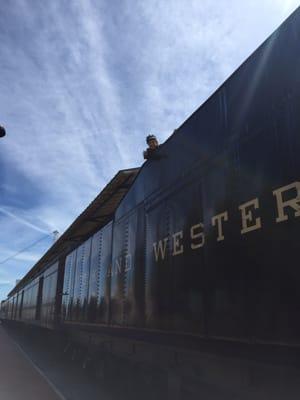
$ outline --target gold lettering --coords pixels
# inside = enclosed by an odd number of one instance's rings
[[[125,272],[128,272],[131,268],[131,255],[129,254],[128,253],[125,257]]]
[[[184,238],[183,237],[183,232],[181,231],[178,232],[172,235],[173,239],[173,256],[176,256],[183,253],[183,246],[184,245],[180,244],[180,239]]]
[[[241,211],[242,222],[242,226],[241,233],[242,234],[261,228],[261,218],[256,218],[254,224],[253,221],[253,215],[251,210],[246,210],[250,207],[254,207],[254,209],[258,209],[259,207],[259,203],[258,198],[256,198],[252,200],[239,206],[239,210]]]
[[[215,226],[217,221],[217,226],[218,234],[217,241],[223,241],[224,239],[224,237],[222,227],[222,220],[224,221],[228,221],[228,213],[227,211],[212,217],[212,225]]]
[[[112,270],[112,264],[109,264],[107,273],[107,277],[111,277],[113,275]]]
[[[161,256],[162,260],[164,260],[166,252],[166,248],[168,240],[168,237],[167,237],[157,243],[159,244],[157,245],[156,241],[155,243],[153,243],[154,254],[155,256],[155,260],[158,261],[160,256]]]
[[[191,243],[191,248],[194,250],[200,248],[204,246],[205,240],[204,232],[198,231],[204,228],[204,225],[201,223],[195,225],[190,228],[190,235],[192,240],[195,239],[200,239],[199,243]]]
[[[287,220],[288,220],[288,216],[284,211],[285,207],[290,207],[294,209],[295,211],[294,216],[299,218],[300,214],[300,182],[295,182],[286,186],[285,186],[273,191],[273,195],[276,197],[277,203],[278,216],[276,219],[276,223],[281,222]],[[284,201],[283,198],[283,193],[287,191],[290,191],[291,189],[295,189],[297,193],[296,197],[293,198],[289,200]]]

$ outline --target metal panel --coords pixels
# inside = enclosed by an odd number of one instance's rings
[[[256,196],[259,201],[259,207],[256,213],[261,219],[262,228],[244,237],[241,244],[243,251],[243,263],[247,271],[248,306],[249,312],[247,319],[249,326],[249,336],[266,341],[291,343],[299,342],[300,326],[297,316],[299,312],[300,302],[298,287],[300,278],[296,261],[298,253],[299,221],[295,216],[295,210],[291,207],[285,210],[288,219],[277,224],[278,206],[272,190],[288,185],[298,179],[296,166],[298,162],[295,156],[296,152],[300,150],[298,132],[292,129],[292,125],[299,125],[299,118],[295,114],[291,124],[290,116],[286,109],[286,104],[284,113],[280,117],[274,114],[274,119],[282,123],[273,124],[265,125],[265,135],[251,136],[246,143],[240,143],[239,148],[240,179],[239,184],[241,202]],[[284,192],[284,200],[298,196],[295,188]]]
[[[75,268],[76,264],[76,250],[75,250],[66,257],[65,265],[64,282],[63,290],[62,309],[62,320],[71,320],[71,311],[73,303],[74,289]]]
[[[86,319],[86,314],[88,290],[89,269],[90,261],[90,244],[91,240],[88,240],[71,253],[66,257],[63,292],[62,309],[62,319],[66,321],[81,321]]]
[[[74,279],[74,283],[73,300],[71,308],[71,312],[70,319],[72,321],[77,321],[80,319],[81,309],[81,297],[83,273],[84,259],[85,251],[85,247],[83,243],[82,245],[77,248],[76,253],[76,261]]]
[[[58,266],[58,262],[47,269],[44,274],[43,289],[41,305],[40,316],[40,321],[41,325],[49,328],[54,326],[55,320],[55,310],[57,290]]]
[[[90,270],[91,244],[92,240],[90,237],[83,245],[83,253],[80,268],[80,289],[78,297],[78,302],[79,312],[77,320],[80,321],[87,321],[88,293],[89,280]],[[77,274],[79,271],[77,268]]]
[[[203,220],[202,209],[201,186],[199,178],[194,182],[190,182],[184,186],[177,188],[176,192],[161,200],[156,203],[147,205],[147,240],[146,273],[146,323],[148,327],[163,329],[194,332],[201,334],[204,330],[204,290],[206,285],[202,243],[202,226]]]
[[[246,274],[245,264],[242,258],[243,250],[239,247],[241,240],[239,211],[238,207],[239,203],[237,195],[237,174],[229,159],[223,159],[221,165],[217,164],[211,166],[203,175],[203,208],[205,232],[204,261],[207,267],[206,272],[206,331],[208,336],[238,338],[247,336],[245,323],[247,319],[246,310]],[[223,215],[220,219],[220,228],[218,224],[217,215]]]
[[[38,320],[40,320],[41,316],[41,312],[42,302],[43,293],[44,287],[43,289],[44,280],[44,276],[39,276],[38,290],[37,299],[37,303],[35,319]]]
[[[112,324],[137,326],[143,325],[144,302],[144,229],[144,209],[142,205],[132,213],[114,224],[114,239],[111,276],[111,320]]]
[[[110,317],[112,325],[122,325],[125,320],[125,300],[126,278],[125,263],[128,262],[130,256],[127,254],[128,244],[128,218],[127,217],[119,221],[114,223],[113,234],[113,252],[112,256],[111,279],[111,288],[110,311]]]
[[[111,223],[105,227],[101,229],[101,247],[99,257],[98,269],[97,292],[97,305],[98,303],[96,321],[102,323],[109,323],[110,301],[110,287],[111,279],[110,275],[111,267],[112,259],[111,261],[112,253],[112,236],[113,224]]]
[[[89,281],[88,304],[88,322],[95,322],[97,318],[97,310],[99,306],[98,301],[98,294],[100,274],[101,251],[102,243],[102,230],[101,230],[92,236],[91,250],[90,272]]]
[[[125,263],[125,271],[126,275],[125,288],[125,324],[128,325],[137,327],[144,326],[145,314],[145,260],[146,248],[145,225],[145,213],[144,204],[142,204],[129,216],[128,223],[128,236]]]
[[[37,299],[38,295],[38,279],[34,279],[32,282],[27,285],[24,289],[24,297],[22,315],[22,320],[30,321],[34,321],[36,316]]]
[[[146,230],[147,234],[146,257],[146,273],[145,304],[146,326],[152,328],[170,328],[170,286],[168,283],[168,278],[170,274],[170,265],[169,261],[171,252],[169,239],[170,233],[170,222],[169,210],[165,199],[152,208],[148,208],[146,216]],[[160,249],[160,256],[156,261],[153,253],[155,243],[157,247],[157,253]]]
[[[16,304],[16,300],[15,295],[12,299],[12,304],[11,315],[11,319],[14,320],[15,318],[15,307],[16,309],[15,305],[16,306],[15,302]]]
[[[15,304],[14,311],[14,320],[18,319],[17,318],[18,312],[19,303],[18,305],[18,296],[17,293],[14,297]]]
[[[18,317],[21,321],[22,320],[23,312],[24,295],[24,290],[22,290],[21,293],[21,299],[20,304],[19,315]]]

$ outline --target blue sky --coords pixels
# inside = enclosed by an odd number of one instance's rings
[[[13,286],[52,244],[51,232],[56,229],[62,233],[74,219],[89,203],[118,170],[138,166],[143,162],[141,154],[145,146],[144,139],[148,133],[156,133],[162,142],[217,88],[298,5],[298,0],[221,0],[217,2],[210,0],[129,1],[55,0],[45,2],[34,0],[8,0],[0,2],[0,123],[6,127],[8,134],[0,143],[0,299],[4,297]],[[45,235],[45,239],[27,251],[4,263],[5,259]]]

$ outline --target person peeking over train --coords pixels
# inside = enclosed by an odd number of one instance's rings
[[[154,158],[155,153],[158,148],[159,148],[159,144],[157,139],[155,135],[151,135],[151,134],[146,137],[146,141],[148,145],[148,147],[143,153],[144,159],[148,160],[149,159]]]

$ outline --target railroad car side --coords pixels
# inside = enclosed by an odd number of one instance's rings
[[[92,238],[92,243],[90,265],[89,281],[88,300],[87,322],[92,323],[106,324],[109,322],[110,314],[110,288],[111,280],[110,276],[111,262],[112,238],[113,224],[114,223],[110,222],[96,233]]]
[[[62,286],[61,282],[63,278],[64,258],[46,267],[32,279],[28,282],[26,282],[11,296],[7,300],[8,304],[6,314],[6,319],[9,321],[14,321],[28,325],[37,326],[52,329],[56,328],[60,318],[61,309]]]
[[[113,326],[131,326],[140,327],[144,326],[144,302],[145,263],[144,259],[145,251],[145,212],[143,204],[138,207],[119,220],[114,222],[113,230],[112,257],[112,267],[110,272],[111,284],[111,294],[110,298],[111,302],[110,323]]]
[[[247,393],[251,379],[256,373],[263,381],[260,386],[260,394],[270,386],[268,379],[276,369],[279,385],[288,383],[288,377],[299,365],[300,324],[298,316],[300,305],[299,285],[300,275],[297,267],[300,220],[300,58],[299,54],[300,8],[157,150],[155,159],[148,160],[139,171],[132,174],[128,171],[118,174],[108,190],[98,198],[65,236],[66,242],[79,244],[57,247],[53,253],[68,249],[66,260],[61,256],[60,262],[38,273],[12,293],[3,308],[8,319],[15,319],[32,324],[49,326],[62,315],[61,327],[75,344],[84,344],[88,358],[99,351],[98,361],[104,370],[116,358],[112,370],[119,368],[121,358],[136,371],[137,365],[154,379],[153,369],[157,369],[157,376],[167,377],[167,381],[179,381],[182,388],[190,386],[184,382],[193,376],[209,386],[213,382],[232,391]],[[95,234],[95,224],[99,222],[100,229]]]
[[[118,207],[115,218],[116,224],[146,200],[149,205],[147,221],[146,300],[146,319],[148,328],[190,332],[194,329],[183,325],[185,311],[179,311],[185,302],[198,302],[199,314],[203,315],[196,332],[212,338],[295,345],[299,344],[299,323],[296,317],[300,302],[296,288],[300,280],[296,265],[299,230],[300,163],[298,155],[300,150],[299,122],[300,74],[299,40],[300,34],[300,8],[173,134],[157,151],[157,157],[145,163],[134,183]],[[151,205],[194,173],[198,171],[198,183],[202,193],[187,195],[197,181],[155,206]],[[192,294],[193,282],[204,281],[202,291],[201,286]],[[191,251],[194,255],[196,268],[189,268]],[[183,283],[189,279],[190,288],[185,289]],[[173,319],[178,320],[171,329]],[[187,236],[192,243],[185,243]]]
[[[68,305],[71,311],[70,321],[90,323],[110,327],[141,328],[151,332],[179,333],[212,339],[299,345],[299,324],[296,317],[300,302],[295,288],[300,280],[294,261],[297,256],[297,240],[299,229],[299,182],[300,120],[299,116],[300,60],[298,49],[300,13],[299,8],[157,151],[158,157],[145,163],[134,182],[116,210],[113,226],[111,270],[109,276],[100,278],[100,285],[109,285],[109,316],[99,324],[80,316],[80,310],[87,306],[81,298],[83,290],[86,299],[88,260],[83,261],[86,242],[75,251]],[[90,304],[83,315],[91,315]],[[287,316],[292,315],[292,323]]]
[[[46,269],[42,276],[40,277],[40,281],[42,286],[41,293],[41,297],[37,306],[37,310],[36,319],[39,325],[46,328],[55,328],[57,323],[59,308],[61,307],[56,303],[60,301],[61,295],[61,291],[59,287],[59,280],[60,276],[59,265],[59,261],[58,261]]]
[[[63,292],[62,317],[62,323],[67,324],[71,322],[84,323],[100,322],[104,323],[108,321],[110,303],[109,294],[110,286],[109,270],[111,267],[111,253],[112,223],[109,223],[97,232],[69,254],[66,259]]]

